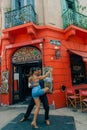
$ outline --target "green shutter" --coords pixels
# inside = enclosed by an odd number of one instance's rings
[[[79,17],[78,13],[75,13],[75,21],[79,26]],[[78,12],[79,11],[78,6],[78,1],[76,0],[74,2],[75,7],[75,11]]]
[[[20,6],[23,7],[24,5],[24,0],[12,0],[12,10],[20,8],[19,7],[19,3],[20,1]]]
[[[61,2],[62,6],[62,13],[64,13],[67,9],[67,5],[66,0],[61,0],[62,4]]]
[[[16,9],[15,8],[15,3],[16,5],[15,0],[12,0],[12,10]]]
[[[78,1],[76,0],[74,1],[75,7],[75,11],[78,12]]]
[[[25,6],[24,5],[24,0],[20,0],[21,4],[21,7]]]

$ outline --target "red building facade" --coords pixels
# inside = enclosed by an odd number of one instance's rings
[[[8,104],[6,105],[12,104],[18,100],[19,98],[22,100],[25,98],[29,91],[27,87],[27,76],[29,71],[31,67],[35,67],[39,66],[43,68],[45,66],[50,66],[53,68],[52,77],[52,83],[53,91],[50,95],[49,93],[48,96],[49,104],[52,105],[53,104],[55,108],[58,108],[66,106],[65,95],[65,89],[63,92],[63,86],[65,86],[65,88],[74,87],[74,88],[78,87],[82,87],[86,86],[87,68],[87,38],[86,40],[87,35],[87,31],[85,30],[71,25],[65,30],[60,29],[51,27],[49,26],[37,26],[32,23],[29,23],[10,28],[3,30],[4,37],[3,35],[2,39],[0,52],[1,56],[1,63],[0,67],[1,71],[1,88],[5,89],[4,88],[4,85],[3,76],[7,76],[8,79],[7,92],[3,90],[0,95],[0,99],[2,104]]]

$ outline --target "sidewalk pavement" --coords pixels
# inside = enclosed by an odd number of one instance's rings
[[[78,109],[75,113],[71,108],[68,108],[64,107],[66,108],[54,109],[50,109],[50,115],[54,115],[69,116],[73,116],[75,121],[76,129],[77,130],[86,130],[87,128],[87,115],[86,111],[85,113],[83,113],[79,110]],[[20,114],[23,113],[25,113],[27,108],[27,105],[23,106],[24,105],[18,105],[16,106],[6,106],[2,107],[1,105],[0,110],[0,130],[2,130],[2,128],[6,125],[12,120]],[[44,110],[42,107],[40,110],[40,114],[43,114],[44,116]],[[33,114],[33,111],[32,112]]]

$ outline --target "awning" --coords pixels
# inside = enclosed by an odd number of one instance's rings
[[[69,52],[70,52],[77,55],[81,56],[84,62],[87,62],[87,52],[79,51],[73,50],[69,50]]]

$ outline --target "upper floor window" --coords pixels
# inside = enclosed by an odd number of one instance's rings
[[[16,7],[19,8],[23,7],[24,5],[24,0],[16,0]]]
[[[68,8],[74,10],[75,9],[75,5],[73,0],[66,0]]]
[[[28,5],[32,5],[33,9],[34,7],[34,0],[12,0],[12,10],[21,8],[22,7]]]
[[[61,0],[62,4],[62,13],[64,13],[69,9],[71,9],[78,12],[78,1],[76,0]]]

